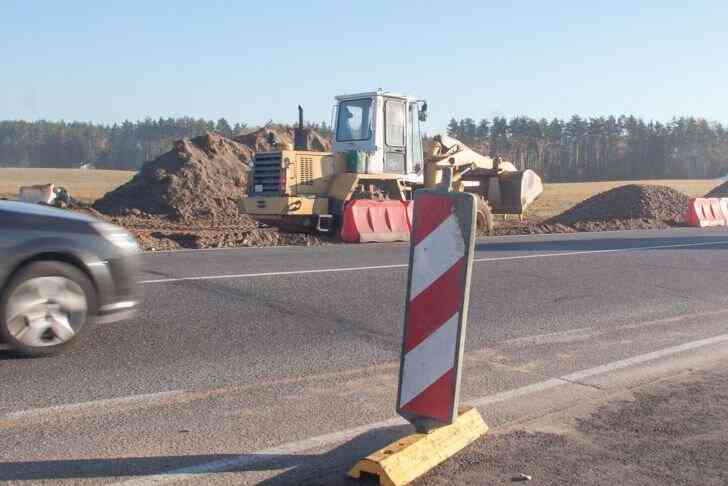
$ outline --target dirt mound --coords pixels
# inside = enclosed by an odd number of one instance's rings
[[[705,197],[728,197],[728,181],[721,184],[710,191]]]
[[[199,137],[177,141],[172,150],[145,164],[132,180],[103,196],[87,211],[126,228],[135,235],[144,249],[209,248],[240,246],[313,245],[324,243],[323,239],[311,235],[280,232],[273,228],[261,228],[254,220],[240,211],[238,204],[246,192],[250,159],[255,151],[281,150],[283,144],[293,144],[292,131],[287,129],[263,129],[241,137],[236,142],[215,133],[208,133]],[[330,150],[330,144],[317,133],[309,130],[307,134],[312,150]]]
[[[612,189],[589,198],[561,214],[545,222],[548,225],[565,225],[580,231],[595,231],[629,229],[644,229],[663,228],[682,222],[682,213],[687,206],[688,196],[667,186],[629,184]]]
[[[111,216],[144,215],[163,216],[179,222],[196,223],[202,220],[218,223],[229,223],[240,220],[240,212],[236,203],[244,196],[247,182],[248,164],[252,154],[248,147],[213,133],[209,133],[192,139],[185,139],[175,142],[174,148],[153,161],[147,162],[131,181],[106,194],[94,203],[94,209]]]
[[[284,149],[292,149],[294,145],[294,130],[286,127],[266,127],[247,134],[238,136],[234,138],[235,141],[244,145],[254,152],[266,152]],[[327,152],[331,151],[331,142],[314,130],[306,128],[305,133],[309,149],[313,151]]]
[[[201,248],[250,247],[280,246],[285,245],[310,246],[332,243],[332,239],[309,234],[280,232],[274,228],[259,227],[255,221],[243,215],[234,224],[213,224],[203,221],[193,224],[172,221],[168,218],[149,215],[131,214],[123,216],[112,216],[101,213],[92,208],[83,208],[76,210],[108,222],[121,226],[134,235],[142,249],[147,251]]]

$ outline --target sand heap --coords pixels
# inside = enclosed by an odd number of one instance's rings
[[[667,186],[629,184],[618,187],[591,197],[546,222],[547,224],[568,226],[580,231],[596,231],[630,229],[646,229],[663,228],[682,222],[682,214],[687,206],[688,196]]]
[[[235,137],[234,140],[248,147],[254,152],[265,152],[286,149],[292,149],[294,145],[294,130],[291,128],[276,126],[259,129],[253,132]],[[326,152],[331,151],[331,142],[314,130],[306,129],[305,132],[309,149],[313,151]]]
[[[154,160],[146,163],[133,179],[95,202],[94,208],[102,213],[114,216],[139,215],[161,216],[177,222],[198,223],[202,220],[215,224],[230,223],[238,220],[240,215],[237,204],[246,192],[248,164],[252,154],[248,147],[213,133],[209,133],[192,139],[185,139],[175,142],[173,149]]]

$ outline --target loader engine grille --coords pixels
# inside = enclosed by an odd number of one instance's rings
[[[300,183],[303,185],[313,185],[313,158],[306,156],[300,157]]]
[[[253,161],[254,172],[253,177],[253,186],[252,188],[253,194],[272,193],[280,194],[282,189],[281,184],[281,175],[282,167],[281,152],[275,153],[261,153],[255,154]]]

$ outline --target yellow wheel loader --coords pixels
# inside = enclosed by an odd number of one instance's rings
[[[420,126],[427,118],[427,104],[424,100],[386,91],[337,96],[334,113],[332,152],[318,152],[307,150],[301,106],[293,147],[283,145],[277,152],[255,153],[253,160],[249,195],[242,200],[241,209],[259,222],[289,230],[340,234],[345,241],[389,241],[408,240],[412,220],[411,200],[414,189],[433,188],[445,184],[451,190],[472,192],[479,196],[478,225],[490,234],[493,229],[492,213],[522,215],[525,208],[542,193],[543,187],[540,177],[531,170],[520,171],[509,162],[480,155],[457,140],[446,136],[435,136],[429,153],[424,152]]]

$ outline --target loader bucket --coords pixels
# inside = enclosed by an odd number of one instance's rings
[[[498,175],[498,191],[489,191],[488,197],[496,212],[520,214],[528,206],[543,192],[543,184],[540,177],[532,170],[528,169],[524,171],[512,172],[503,172]],[[495,182],[491,180],[491,184]]]
[[[341,232],[342,241],[351,242],[380,242],[409,241],[411,226],[411,219],[408,211],[410,204],[400,201],[351,200],[347,202],[343,214]]]

